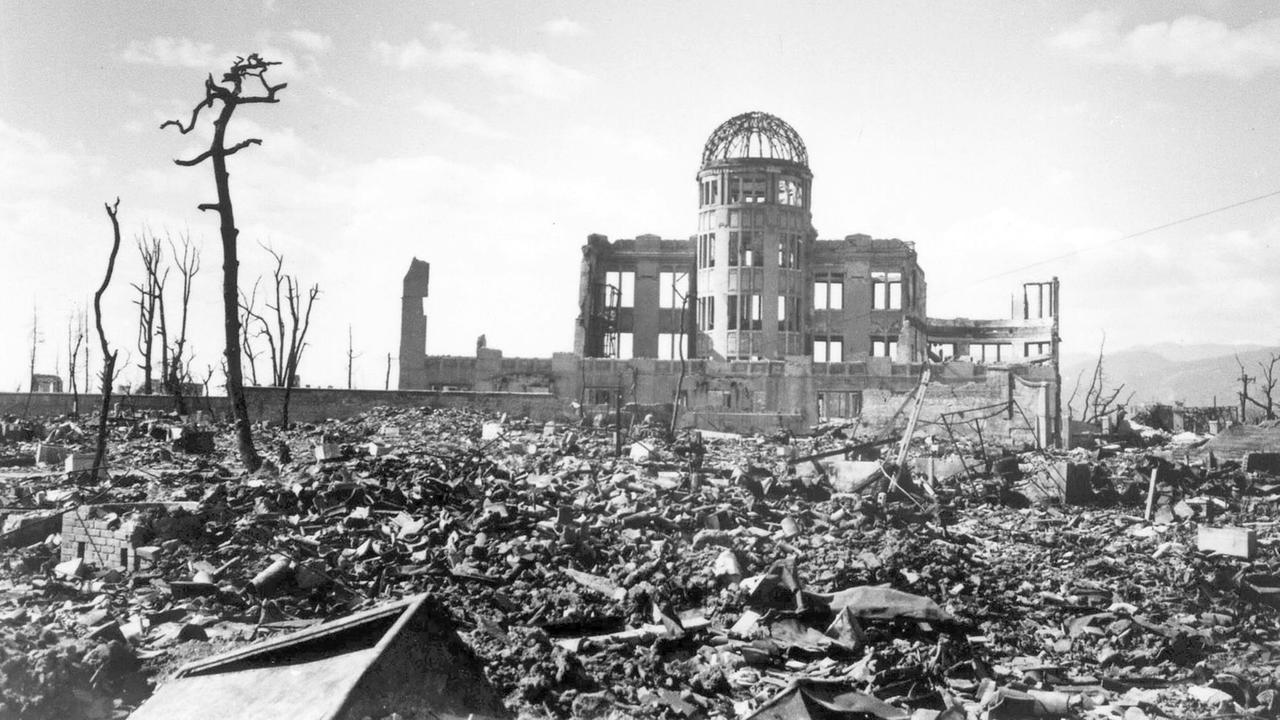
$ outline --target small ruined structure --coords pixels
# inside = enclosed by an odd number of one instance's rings
[[[853,234],[837,239],[818,239],[811,216],[813,176],[805,143],[791,125],[768,113],[750,112],[733,117],[715,129],[705,144],[697,177],[697,233],[684,240],[647,235],[615,240],[593,233],[583,246],[573,353],[558,353],[550,359],[503,358],[500,350],[479,346],[475,358],[427,356],[420,299],[426,295],[426,265],[415,258],[405,281],[400,389],[546,392],[587,407],[614,403],[681,407],[685,424],[731,430],[796,429],[827,419],[886,420],[894,416],[929,364],[935,382],[945,385],[923,409],[925,419],[1004,407],[987,421],[996,434],[1016,442],[1061,443],[1058,279],[1024,284],[1013,299],[1010,319],[986,320],[928,317],[926,280],[914,243]]]
[[[198,503],[165,503],[120,503],[79,506],[61,517],[61,558],[64,562],[77,559],[98,568],[134,571],[152,567],[154,559],[145,549],[164,540],[199,535],[202,519],[192,514]]]
[[[63,382],[60,376],[56,375],[40,374],[32,374],[30,384],[31,391],[35,393],[59,393],[63,392]]]
[[[421,595],[297,632],[248,646],[186,665],[130,716],[135,720],[275,718],[306,718],[316,720],[357,720],[368,717],[429,717],[444,720],[486,720],[512,717],[484,676],[481,664],[453,629],[446,610]]]
[[[399,357],[399,388],[419,387],[423,380],[420,369],[421,364],[419,359],[425,354],[426,340],[426,325],[425,302],[428,295],[430,270],[429,264],[414,257],[410,263],[410,267],[403,280],[401,327]]]

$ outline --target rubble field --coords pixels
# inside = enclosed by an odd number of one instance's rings
[[[684,432],[672,438],[657,424],[637,423],[621,442],[601,423],[560,424],[428,408],[374,411],[349,420],[254,432],[267,465],[248,475],[237,458],[230,429],[163,418],[117,418],[112,425],[107,473],[77,463],[94,432],[67,420],[6,422],[0,441],[0,504],[4,517],[0,579],[0,718],[125,718],[184,663],[424,592],[443,608],[514,716],[533,718],[1215,718],[1280,716],[1280,557],[1277,542],[1280,462],[1218,457],[1207,438],[1155,436],[1092,450],[1007,452],[948,437],[916,436],[896,469],[897,444],[829,425],[804,438]]]

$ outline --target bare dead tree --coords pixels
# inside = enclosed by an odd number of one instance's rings
[[[353,360],[363,354],[355,354],[353,350],[352,329],[351,323],[348,328],[348,344],[347,357],[348,361],[347,374],[347,390],[353,389]]]
[[[110,408],[112,386],[115,373],[117,354],[110,349],[102,324],[101,299],[110,283],[120,244],[120,231],[118,219],[119,197],[114,204],[103,203],[111,222],[113,231],[113,244],[103,282],[94,295],[94,311],[97,333],[99,338],[103,356],[103,361],[101,401],[95,455],[92,467],[95,479],[103,464],[106,450],[108,413]]]
[[[1262,375],[1258,377],[1247,377],[1244,366],[1238,355],[1234,356],[1241,373],[1242,387],[1241,395],[1242,403],[1241,422],[1244,422],[1244,410],[1246,401],[1264,411],[1266,420],[1272,420],[1277,418],[1273,397],[1276,386],[1280,378],[1277,374],[1277,365],[1280,361],[1280,355],[1271,353],[1267,362],[1258,361],[1258,366]],[[1248,389],[1251,381],[1258,388],[1264,400],[1260,400],[1250,395]]]
[[[38,343],[38,310],[33,303],[33,314],[29,370],[29,375],[28,392],[26,398],[24,409],[24,417],[28,414],[34,388],[37,347]]]
[[[1095,365],[1088,388],[1085,393],[1079,419],[1073,417],[1072,404],[1079,389],[1080,378],[1077,379],[1076,387],[1068,401],[1068,417],[1089,424],[1097,423],[1120,407],[1127,404],[1133,398],[1132,391],[1123,402],[1119,402],[1119,398],[1125,387],[1123,383],[1114,388],[1108,390],[1104,370],[1104,358],[1105,336],[1100,344],[1098,359]]]
[[[92,345],[88,340],[89,325],[87,308],[80,318],[81,322],[81,334],[86,337],[84,365],[84,392],[88,394],[92,391],[91,380],[91,369],[90,371]]]
[[[77,383],[78,356],[81,345],[85,338],[81,326],[81,318],[74,316],[68,316],[68,323],[67,337],[68,347],[69,389],[73,396],[72,401],[72,416],[79,417],[79,395]]]
[[[260,385],[256,370],[256,361],[261,352],[254,349],[252,342],[250,332],[252,321],[259,318],[256,311],[257,301],[257,291],[261,280],[259,276],[255,281],[249,295],[240,290],[239,306],[241,314],[240,328],[241,332],[241,345],[243,356],[247,357],[252,386]]]
[[[153,236],[137,238],[137,247],[144,271],[142,284],[135,283],[131,284],[140,296],[134,301],[139,310],[137,347],[141,355],[141,362],[138,366],[143,372],[142,394],[151,395],[153,391],[152,379],[154,343],[157,323],[157,303],[162,301],[164,283],[168,273],[167,269],[162,272],[163,252],[159,238]]]
[[[207,399],[210,395],[210,383],[215,371],[212,365],[208,365],[205,378],[201,381],[204,389],[204,394]]]
[[[164,347],[165,385],[170,394],[174,396],[176,408],[179,415],[188,413],[182,384],[190,380],[190,373],[187,367],[186,348],[190,299],[193,279],[200,269],[200,250],[191,243],[189,234],[183,232],[181,255],[173,241],[169,240],[171,255],[181,278],[179,324],[176,339],[172,345],[168,344],[169,333],[161,295],[161,334]]]
[[[166,121],[160,127],[175,126],[183,134],[190,133],[195,127],[201,111],[221,103],[221,108],[213,122],[214,134],[209,149],[188,160],[174,160],[180,166],[195,166],[206,160],[211,161],[217,193],[217,202],[200,204],[198,209],[215,211],[219,214],[223,256],[223,297],[227,391],[232,407],[241,459],[249,471],[256,471],[261,466],[261,459],[254,446],[244,392],[240,353],[241,339],[238,285],[237,229],[230,192],[226,158],[252,145],[261,145],[261,139],[249,138],[229,147],[225,144],[228,125],[235,111],[241,104],[278,103],[277,93],[286,87],[286,83],[271,85],[264,78],[270,67],[279,63],[266,61],[255,53],[243,58],[238,56],[219,82],[215,82],[211,73],[205,81],[205,96],[193,109],[190,120],[186,125],[176,120]],[[246,83],[256,88],[260,84],[262,94],[244,94]]]
[[[268,295],[264,300],[265,307],[275,315],[272,322],[252,308],[252,295],[249,302],[241,301],[241,309],[257,326],[256,337],[264,337],[267,343],[274,387],[285,388],[281,416],[281,424],[287,428],[289,406],[302,354],[306,346],[305,338],[308,331],[313,303],[319,292],[319,285],[313,285],[308,289],[304,300],[302,287],[296,276],[283,272],[284,256],[266,245],[261,246],[276,260],[271,279],[274,290],[274,305]]]
[[[673,274],[672,279],[672,293],[680,302],[680,311],[678,317],[679,332],[676,339],[678,347],[678,357],[680,364],[680,372],[673,396],[672,411],[669,433],[674,436],[677,430],[680,401],[683,390],[683,383],[687,375],[687,361],[685,355],[686,331],[685,333],[686,316],[689,300],[688,294],[679,292],[676,282],[679,275]]]

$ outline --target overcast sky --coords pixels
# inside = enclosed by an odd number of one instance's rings
[[[322,289],[301,374],[308,385],[345,385],[347,325],[354,327],[357,386],[382,388],[386,353],[397,354],[400,282],[414,255],[432,264],[428,352],[471,355],[479,333],[511,357],[572,350],[580,249],[587,235],[688,237],[696,228],[696,170],[703,141],[721,121],[746,110],[767,110],[791,123],[806,141],[814,173],[813,216],[820,238],[862,233],[914,241],[928,278],[930,316],[1007,317],[1011,289],[1024,280],[1061,277],[1064,350],[1088,351],[1105,331],[1111,348],[1158,342],[1275,343],[1280,332],[1280,196],[1125,241],[1124,236],[1280,189],[1280,11],[1273,2],[874,2],[290,3],[0,2],[0,338],[0,389],[25,389],[33,307],[41,319],[37,371],[65,370],[66,318],[89,300],[101,277],[111,237],[102,202],[118,197],[126,242],[107,301],[109,339],[133,365],[139,362],[131,288],[141,274],[133,240],[143,232],[189,234],[205,249],[192,317],[197,370],[218,365],[221,330],[217,217],[195,207],[214,198],[210,167],[178,168],[172,159],[194,156],[208,138],[157,128],[166,119],[186,116],[202,95],[202,80],[237,54],[256,52],[284,63],[269,74],[289,83],[278,104],[241,107],[229,135],[264,140],[230,160],[245,281],[268,269],[259,241],[284,252],[287,268]]]

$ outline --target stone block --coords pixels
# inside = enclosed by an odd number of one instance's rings
[[[0,545],[7,547],[20,547],[40,542],[52,534],[59,532],[63,516],[52,512],[35,512],[22,515],[12,515],[4,518],[3,527],[3,535],[0,539]]]
[[[37,447],[36,460],[38,464],[45,465],[53,465],[63,463],[71,452],[69,448],[45,443],[40,443]]]
[[[209,454],[215,451],[215,440],[214,433],[210,431],[204,431],[187,428],[177,428],[183,431],[179,437],[174,439],[171,447],[175,451],[192,454]]]
[[[1250,452],[1245,454],[1244,459],[1244,468],[1246,472],[1259,472],[1274,475],[1280,475],[1280,452]]]
[[[64,465],[65,472],[79,472],[92,470],[95,457],[94,453],[72,453],[65,458]]]
[[[1092,482],[1092,469],[1090,465],[1083,463],[1068,463],[1066,467],[1065,487],[1063,499],[1066,504],[1077,505],[1086,503],[1093,499]]]
[[[629,451],[629,457],[634,462],[643,462],[648,461],[651,457],[654,449],[644,442],[636,442],[631,447]]]
[[[880,463],[872,461],[859,461],[823,459],[817,462],[835,490],[839,492],[852,492],[874,474],[878,473],[880,469]]]
[[[325,443],[314,447],[314,455],[317,461],[322,461],[331,460],[339,458],[341,454],[340,447],[336,444]]]
[[[911,462],[916,475],[923,475],[935,479],[946,479],[964,473],[966,469],[963,459],[957,455],[948,455],[941,457],[917,457]]]
[[[1197,546],[1200,551],[1213,552],[1249,559],[1253,558],[1256,553],[1256,532],[1251,529],[1236,527],[1206,527],[1202,526],[1198,530]]]

